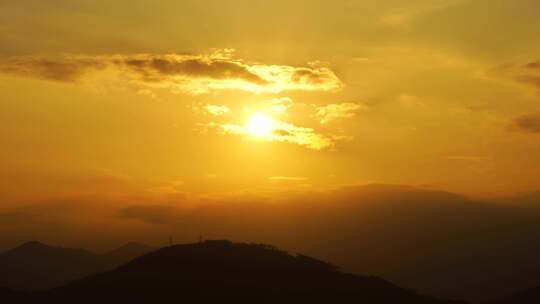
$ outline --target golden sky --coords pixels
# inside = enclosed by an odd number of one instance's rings
[[[271,244],[292,252],[300,252],[340,265],[345,271],[376,275],[406,287],[446,298],[473,297],[463,291],[485,286],[484,295],[507,294],[529,285],[513,279],[517,269],[533,269],[540,249],[540,0],[28,0],[0,0],[0,251],[32,239],[50,244],[103,250],[134,240],[161,247],[172,236],[176,242],[194,242],[200,237]],[[506,267],[510,275],[495,289],[491,270]]]
[[[404,1],[240,0],[130,1],[62,0],[0,1],[0,194],[5,204],[72,196],[217,197],[239,192],[262,196],[277,192],[317,190],[372,183],[418,185],[475,196],[507,195],[539,189],[540,173],[540,3],[536,0],[420,0]]]

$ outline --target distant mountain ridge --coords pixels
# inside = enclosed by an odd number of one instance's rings
[[[466,301],[441,300],[402,288],[378,277],[355,275],[341,272],[338,268],[328,263],[303,255],[293,255],[269,245],[245,243],[235,243],[223,240],[165,247],[157,250],[139,243],[129,243],[104,254],[96,254],[86,250],[50,246],[37,242],[29,242],[0,254],[0,279],[14,284],[59,284],[63,281],[71,281],[46,290],[34,291],[0,287],[0,303],[56,304],[69,303],[165,303],[173,301],[192,303],[214,303],[218,302],[249,303],[358,303],[383,304],[466,304]],[[540,303],[540,287],[523,290],[488,304],[527,304]],[[8,280],[13,274],[17,275],[15,280]],[[128,261],[111,266],[123,259]],[[93,274],[82,275],[85,271]]]
[[[173,301],[182,301],[188,303],[214,303],[218,302],[249,303],[309,303],[438,304],[463,303],[439,300],[401,288],[380,278],[354,275],[341,272],[335,267],[327,263],[302,255],[292,255],[268,245],[257,244],[235,243],[227,241],[206,241],[201,243],[179,245],[163,248],[140,257],[113,270],[87,277],[59,288],[35,294],[40,303],[93,303],[106,301],[112,303],[164,303]]]
[[[519,291],[501,300],[491,303],[494,304],[536,304],[540,303],[540,286],[535,288],[531,288]]]
[[[64,285],[74,280],[96,273],[108,270],[127,262],[138,256],[153,250],[150,246],[136,243],[129,243],[119,248],[104,254],[96,254],[84,249],[80,249],[50,246],[36,241],[31,241],[0,254],[0,286],[18,290],[38,290],[47,289]]]

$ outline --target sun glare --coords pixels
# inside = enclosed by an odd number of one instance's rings
[[[253,136],[259,137],[263,137],[269,135],[273,131],[274,127],[274,123],[272,119],[268,116],[262,113],[256,113],[247,121],[246,129],[249,134]]]

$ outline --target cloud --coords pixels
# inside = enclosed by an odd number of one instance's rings
[[[220,116],[231,112],[230,108],[224,105],[216,105],[208,104],[203,107],[209,114],[216,116]]]
[[[540,61],[534,61],[536,62],[531,62],[525,65],[526,68],[533,69],[540,69]]]
[[[275,182],[290,182],[301,181],[305,181],[308,179],[304,177],[288,176],[273,176],[268,178],[270,179],[268,180]]]
[[[290,123],[282,122],[278,122],[274,131],[272,132],[271,139],[277,141],[293,143],[302,146],[315,150],[324,150],[333,148],[335,144],[334,140],[330,137],[317,133],[314,129],[310,128],[296,126]]]
[[[305,147],[314,150],[328,150],[334,148],[336,139],[338,139],[317,133],[314,129],[310,128],[297,126],[293,124],[273,119],[272,121],[273,129],[271,133],[258,139],[269,141],[284,142],[290,143]],[[203,130],[207,131],[210,129],[218,129],[221,134],[230,134],[243,136],[245,139],[253,138],[246,126],[236,124],[232,124],[211,122],[203,125]]]
[[[288,97],[282,97],[278,98],[273,98],[270,102],[270,106],[269,110],[274,113],[279,114],[285,114],[287,111],[292,105],[292,99]]]
[[[140,220],[147,223],[154,224],[170,224],[175,222],[178,216],[176,209],[172,207],[159,205],[142,205],[138,206],[132,206],[121,209],[119,213],[121,217]]]
[[[528,85],[540,89],[540,61],[533,61],[523,64],[508,64],[500,66],[494,68],[492,72],[497,76],[510,79],[516,82]]]
[[[197,124],[200,132],[205,133],[211,131],[216,131],[222,134],[227,134],[238,135],[248,140],[252,139],[279,142],[284,142],[298,145],[313,150],[333,150],[337,141],[351,140],[352,136],[338,135],[327,135],[319,133],[314,128],[300,126],[275,118],[282,116],[286,116],[287,112],[293,105],[292,99],[288,97],[278,97],[264,102],[264,105],[256,110],[244,108],[244,111],[255,113],[254,115],[261,114],[269,120],[271,125],[271,131],[267,134],[256,136],[250,130],[249,122],[244,124],[240,124],[228,117],[228,121],[216,121],[202,122]],[[326,111],[322,121],[335,119],[339,117],[352,117],[363,106],[358,104],[350,103],[344,103],[320,108],[318,112]],[[227,113],[232,112],[227,106],[207,105],[202,107],[196,106],[194,110],[204,109],[205,111],[217,116]]]
[[[359,111],[367,109],[367,106],[357,103],[342,103],[338,104],[330,104],[325,106],[317,107],[316,115],[320,118],[320,123],[325,124],[334,120],[344,118],[351,118],[355,116]]]
[[[413,2],[412,3],[406,2],[406,7],[397,7],[384,14],[380,18],[379,23],[386,26],[396,27],[401,26],[408,25],[412,21],[417,18],[430,13],[448,8],[449,7],[457,5],[465,1],[466,0],[444,0],[442,1],[433,1],[426,3],[423,2],[419,5]]]
[[[99,58],[83,57],[78,56],[76,57],[50,58],[28,56],[26,57],[14,57],[6,59],[0,61],[0,73],[7,74],[12,74],[25,77],[67,82],[73,82],[79,80],[86,72],[100,70],[106,67],[108,64]]]
[[[487,156],[467,155],[452,155],[450,156],[446,156],[445,159],[450,160],[456,161],[471,162],[482,162],[490,160],[491,159]]]
[[[11,226],[19,224],[23,222],[27,224],[29,224],[33,223],[37,220],[42,220],[42,219],[31,214],[26,213],[22,212],[9,212],[7,213],[0,213],[0,226]]]
[[[69,196],[73,195],[82,196],[98,194],[111,197],[127,193],[134,195],[146,193],[143,185],[147,182],[142,180],[137,180],[128,175],[114,171],[97,169],[93,170],[81,169],[72,169],[74,170],[56,168],[50,169],[32,168],[32,170],[25,167],[16,166],[12,168],[4,168],[5,175],[0,177],[0,194],[4,197],[10,197],[17,202],[36,199],[46,199],[50,197]],[[29,187],[33,190],[28,192]],[[38,183],[34,182],[37,180],[41,181]]]
[[[519,116],[513,119],[509,125],[509,130],[527,133],[531,133],[540,134],[540,113],[533,113],[531,114],[527,114]]]
[[[167,88],[174,92],[185,92],[193,94],[198,94],[221,90],[241,90],[259,93],[278,93],[284,91],[333,91],[341,89],[343,85],[333,71],[326,67],[317,67],[313,66],[299,67],[284,65],[270,65],[248,62],[232,57],[232,50],[222,50],[210,54],[194,55],[170,54],[165,55],[153,54],[123,55],[92,56],[88,55],[68,56],[52,58],[29,56],[5,58],[0,61],[0,73],[17,75],[26,77],[68,82],[73,82],[83,79],[89,74],[107,69],[112,70],[125,77],[131,82],[145,88]]]

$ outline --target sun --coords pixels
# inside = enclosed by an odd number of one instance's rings
[[[260,137],[264,137],[269,135],[274,129],[274,121],[268,116],[263,113],[256,113],[247,121],[246,129],[249,134],[253,136]]]

